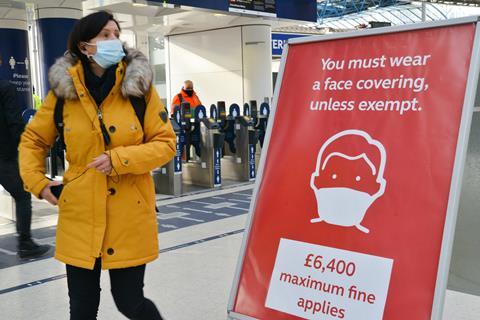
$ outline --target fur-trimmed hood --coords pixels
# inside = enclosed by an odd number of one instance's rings
[[[126,49],[126,56],[124,59],[127,65],[121,88],[122,93],[124,97],[133,96],[139,97],[145,95],[150,88],[153,78],[153,71],[145,55],[138,50],[129,48],[131,49]],[[68,69],[75,65],[79,59],[68,53],[66,55],[56,60],[55,64],[50,68],[48,77],[51,88],[57,97],[70,100],[79,99],[71,76]]]

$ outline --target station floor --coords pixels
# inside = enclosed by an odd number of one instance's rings
[[[253,188],[253,184],[246,184],[210,192],[204,192],[176,198],[158,197],[159,215],[159,237],[161,248],[160,258],[147,266],[145,289],[146,296],[155,302],[166,320],[225,320],[228,300],[241,244]],[[22,261],[15,256],[15,225],[10,221],[2,219],[0,223],[0,320],[57,320],[68,319],[68,299],[64,265],[52,258],[53,251],[41,259]],[[480,319],[480,297],[447,290],[443,320],[472,320]],[[34,200],[33,235],[38,242],[54,245],[55,226],[57,217],[56,209],[43,201]],[[98,319],[105,320],[125,319],[116,309],[110,293],[108,273],[102,271],[102,291]]]

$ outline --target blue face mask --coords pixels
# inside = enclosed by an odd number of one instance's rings
[[[106,69],[116,64],[118,64],[125,55],[121,42],[118,38],[113,40],[109,40],[97,41],[96,45],[97,47],[97,51],[92,57],[95,62],[104,69]]]

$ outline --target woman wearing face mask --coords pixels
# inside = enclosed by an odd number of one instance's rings
[[[66,264],[68,288],[70,300],[70,320],[96,320],[100,297],[100,269],[109,269],[113,299],[120,312],[130,319],[162,319],[155,305],[143,296],[143,285],[145,265],[158,257],[157,226],[155,210],[155,193],[150,171],[168,162],[175,155],[175,136],[156,91],[152,87],[152,71],[145,56],[138,51],[131,49],[125,50],[118,38],[120,30],[118,22],[108,12],[97,12],[78,21],[70,35],[67,53],[52,66],[49,73],[51,89],[43,105],[25,131],[19,148],[21,174],[27,190],[59,207],[55,258]],[[63,133],[69,167],[63,179],[64,188],[58,200],[52,193],[52,187],[60,183],[45,179],[44,159],[57,134],[54,117],[57,101],[63,101]],[[133,106],[131,97],[136,97],[144,102],[144,116],[139,116]]]

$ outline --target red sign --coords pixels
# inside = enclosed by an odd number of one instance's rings
[[[340,39],[294,44],[289,47],[264,168],[258,191],[251,225],[231,311],[258,319],[355,319],[420,320],[431,319],[432,308],[449,195],[475,31],[475,23]]]

